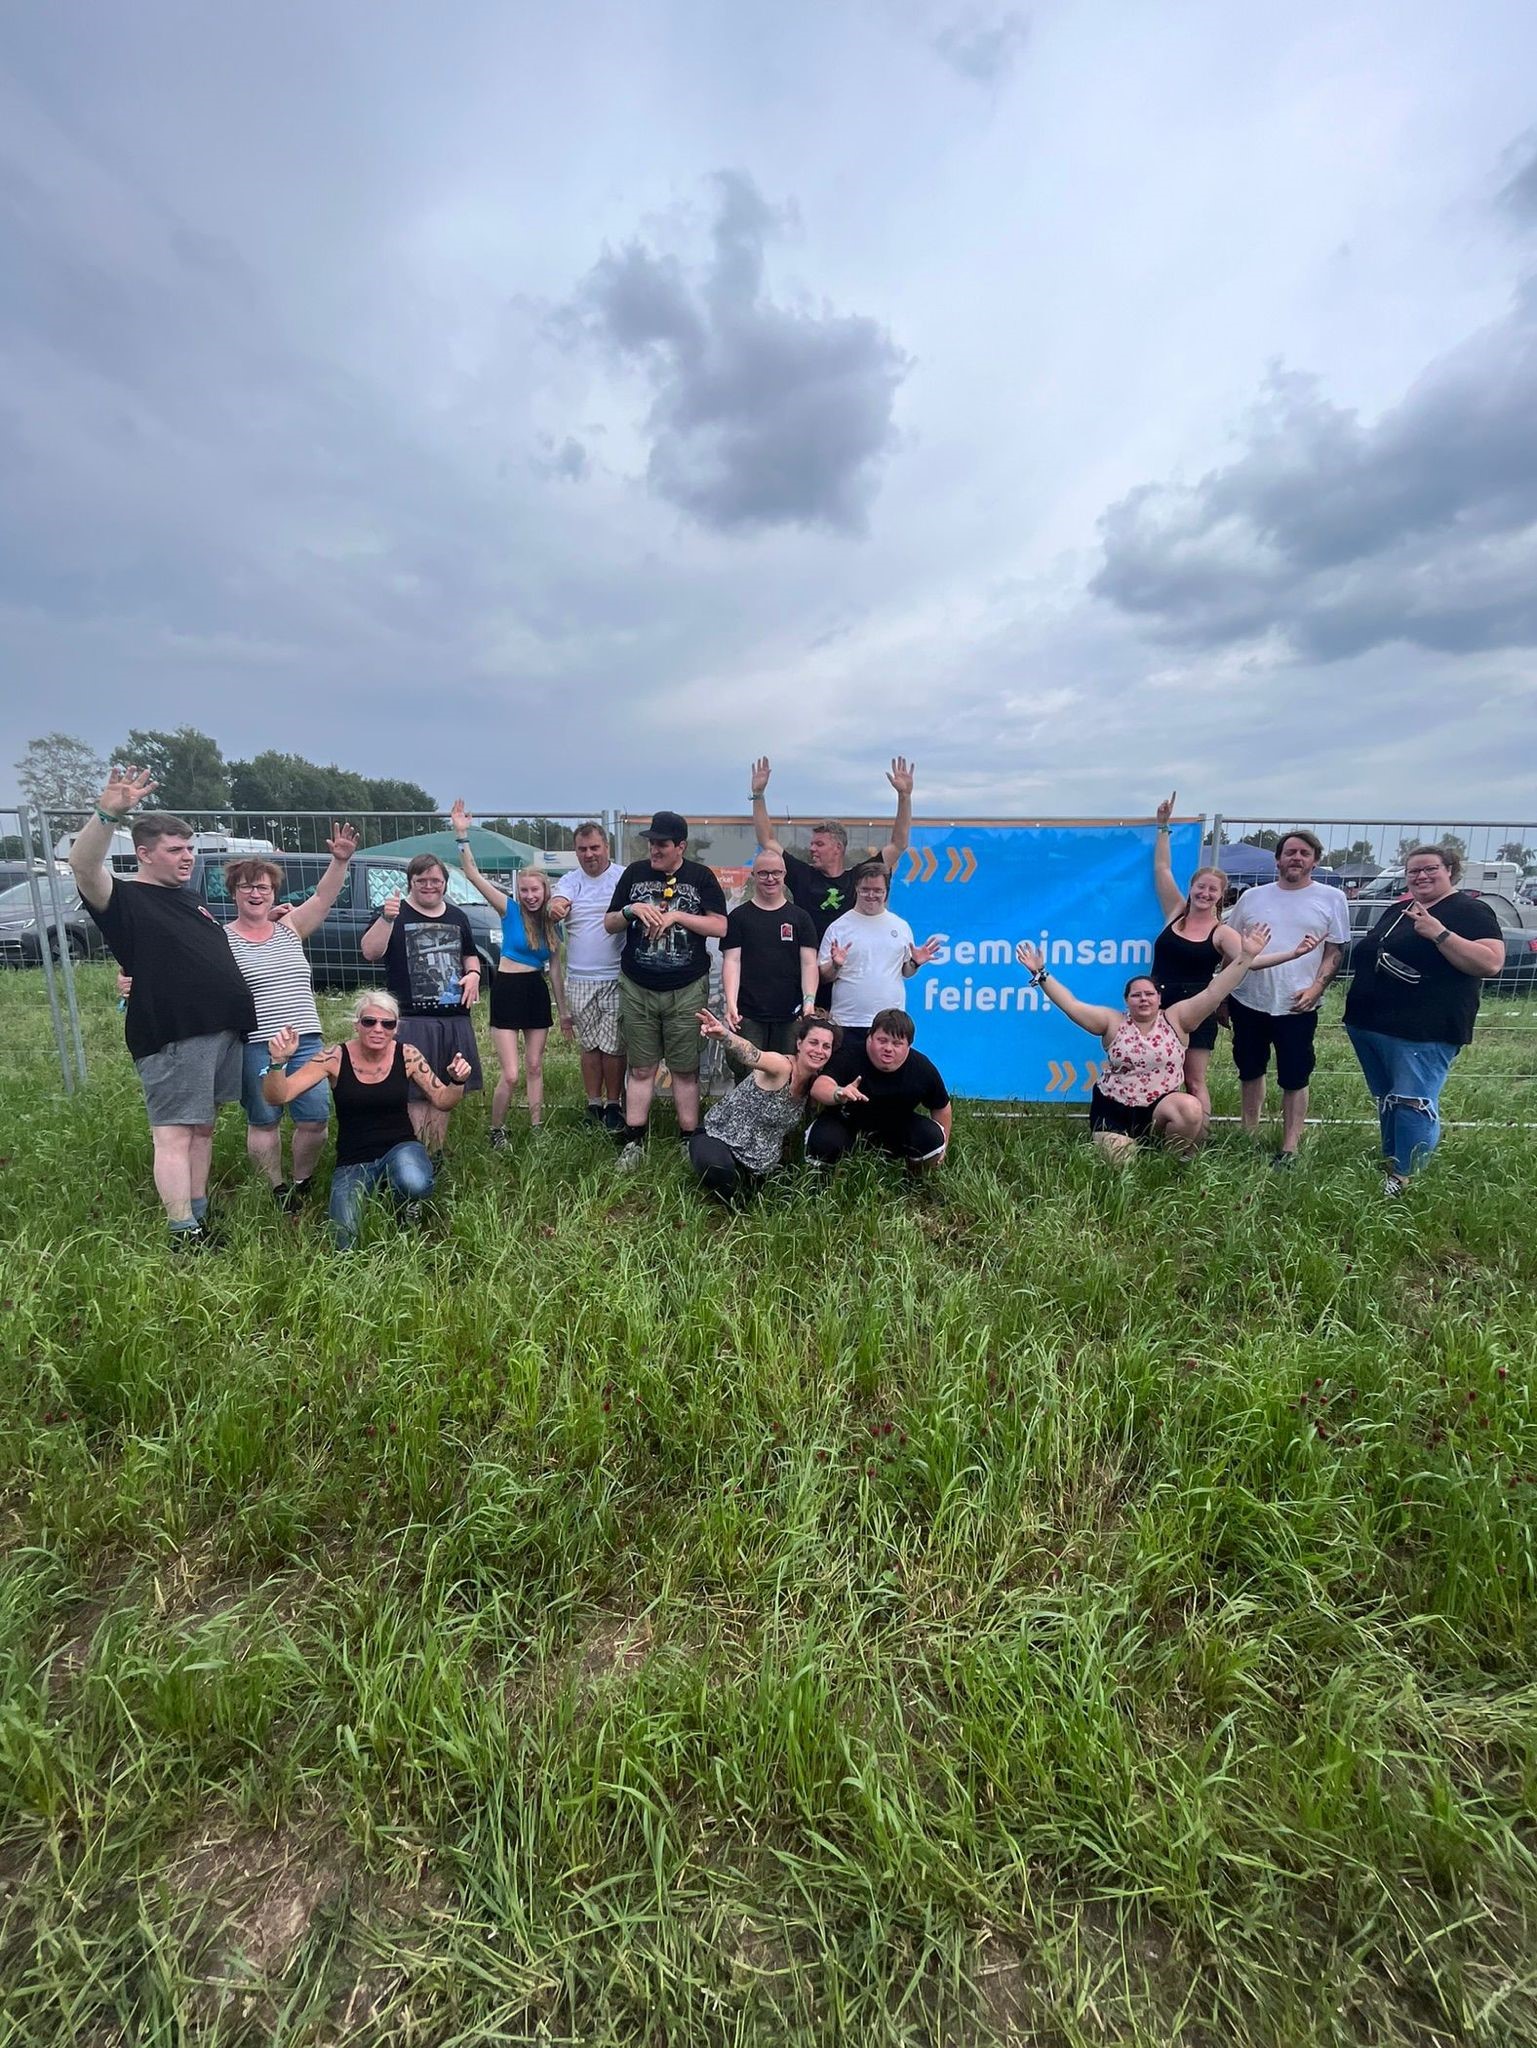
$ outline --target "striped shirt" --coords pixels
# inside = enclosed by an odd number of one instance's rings
[[[292,1027],[302,1034],[322,1031],[314,995],[311,969],[301,940],[284,921],[272,926],[270,937],[259,944],[244,938],[231,923],[224,928],[233,957],[252,994],[259,1028],[251,1035],[251,1042],[265,1042],[283,1027]]]

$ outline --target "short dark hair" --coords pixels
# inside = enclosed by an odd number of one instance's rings
[[[868,1028],[867,1036],[878,1030],[911,1045],[915,1038],[915,1026],[911,1016],[906,1010],[892,1007],[879,1011],[874,1015]]]
[[[151,847],[165,837],[184,837],[190,840],[195,838],[195,827],[177,815],[164,812],[150,812],[137,815],[130,823],[132,843],[136,852]]]
[[[794,1045],[798,1048],[812,1030],[824,1030],[831,1034],[833,1044],[833,1052],[837,1051],[843,1039],[843,1028],[833,1021],[826,1012],[814,1011],[797,1020],[792,1035]]]
[[[598,820],[588,820],[578,824],[573,833],[573,846],[576,839],[584,835],[595,833],[602,837],[607,845],[608,839],[608,834],[605,828]]]
[[[438,855],[428,852],[423,852],[411,858],[406,867],[406,876],[409,883],[420,875],[434,868],[438,869],[442,874],[446,885],[449,878],[449,871],[444,861]]]
[[[881,879],[889,897],[891,882],[890,872],[881,860],[864,860],[856,865],[850,872],[850,877],[855,889],[862,880],[873,877]]]
[[[812,825],[810,837],[822,833],[834,838],[846,852],[848,842],[848,828],[840,822],[833,820],[825,820]]]
[[[1463,859],[1456,849],[1443,843],[1426,843],[1416,845],[1410,848],[1404,858],[1404,867],[1406,876],[1409,862],[1418,857],[1434,856],[1439,859],[1446,868],[1452,882],[1457,883],[1461,877],[1463,866]]]
[[[1276,843],[1275,852],[1278,857],[1289,840],[1294,838],[1300,840],[1312,850],[1316,860],[1322,860],[1324,852],[1323,844],[1320,838],[1308,828],[1291,828],[1281,834]]]
[[[1128,979],[1123,988],[1123,1001],[1129,994],[1131,989],[1139,983],[1144,981],[1150,983],[1159,992],[1161,1001],[1162,993],[1154,976],[1150,973],[1138,973]]]

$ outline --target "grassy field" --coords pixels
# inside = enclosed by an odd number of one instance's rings
[[[93,1082],[76,1106],[57,1094],[36,976],[0,979],[4,1512],[0,1571],[0,2044],[633,2043],[1517,2043],[1537,2040],[1537,1578],[1535,1130],[1454,1129],[1432,1174],[1397,1205],[1380,1198],[1371,1130],[1344,1121],[1313,1132],[1299,1173],[1276,1176],[1229,1126],[1192,1171],[1149,1156],[1117,1180],[1091,1155],[1082,1121],[958,1115],[954,1164],[925,1192],[862,1160],[826,1188],[794,1173],[741,1216],[705,1208],[669,1144],[629,1181],[577,1116],[574,1064],[556,1064],[554,1127],[493,1158],[480,1098],[458,1117],[441,1196],[419,1240],[378,1224],[348,1261],[328,1253],[320,1218],[282,1219],[247,1178],[238,1116],[220,1123],[214,1189],[229,1248],[201,1262],[168,1258],[149,1187],[146,1132],[104,970],[82,977]],[[1537,1005],[1501,1004],[1447,1091],[1447,1117],[1537,1118]],[[1367,1109],[1346,1045],[1332,1028],[1315,1106],[1342,1119]]]

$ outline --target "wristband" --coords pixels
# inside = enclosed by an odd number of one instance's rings
[[[1159,823],[1156,828],[1157,832],[1165,834],[1169,833],[1171,829],[1169,823]]]
[[[456,835],[456,843],[462,846],[470,845],[469,835]]]
[[[1435,936],[1432,942],[1438,946],[1443,945],[1450,937],[1454,935],[1449,928],[1443,927],[1441,931]]]
[[[94,808],[97,819],[111,826],[116,827],[122,825],[125,813],[111,813],[97,804]]]

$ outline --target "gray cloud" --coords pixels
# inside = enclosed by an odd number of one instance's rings
[[[1091,588],[1169,642],[1212,648],[1267,637],[1300,658],[1331,662],[1397,641],[1451,653],[1537,645],[1537,291],[1521,290],[1509,315],[1428,367],[1399,404],[1370,424],[1330,401],[1311,377],[1275,374],[1249,424],[1243,452],[1193,485],[1146,483],[1109,508],[1100,521],[1105,557]]]
[[[948,66],[963,78],[982,85],[995,85],[1005,78],[1028,40],[1030,25],[1028,17],[1012,10],[994,18],[973,10],[952,20],[933,37],[932,48]]]
[[[1537,135],[1528,134],[1516,148],[1525,153],[1525,162],[1519,166],[1499,193],[1499,204],[1522,224],[1537,225]]]
[[[699,273],[638,241],[604,255],[585,278],[560,320],[646,372],[654,391],[648,418],[648,481],[658,494],[707,526],[723,529],[820,524],[856,533],[864,527],[880,461],[894,445],[893,402],[908,361],[883,326],[868,317],[777,306],[764,294],[764,248],[780,223],[748,176],[720,173],[711,258]]]

